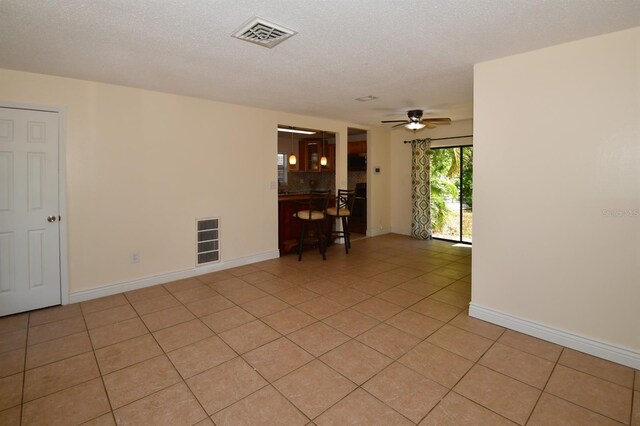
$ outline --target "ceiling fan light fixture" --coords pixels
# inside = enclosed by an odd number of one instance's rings
[[[405,123],[405,127],[410,130],[418,130],[423,129],[426,125],[420,122],[416,121],[412,121],[406,124]]]
[[[426,127],[431,129],[439,125],[446,125],[451,124],[451,119],[442,117],[422,119],[423,114],[423,110],[411,110],[407,112],[407,119],[403,120],[384,120],[380,123],[399,123],[392,126],[393,129],[403,126],[408,129],[414,131],[422,129]]]

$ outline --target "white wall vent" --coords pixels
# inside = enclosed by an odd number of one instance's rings
[[[220,218],[204,218],[200,219],[196,219],[196,228],[197,232],[196,239],[196,266],[207,264],[220,261],[220,231],[219,227],[220,223]]]
[[[239,28],[232,36],[239,39],[258,44],[265,47],[271,48],[294,35],[298,33],[297,32],[267,21],[257,17],[252,19]]]

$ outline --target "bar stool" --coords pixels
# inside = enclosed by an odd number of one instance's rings
[[[315,222],[319,248],[324,260],[326,260],[326,238],[323,232],[323,224],[326,216],[330,190],[315,190],[310,192],[309,198],[308,202],[304,202],[306,209],[294,213],[293,216],[301,221],[301,230],[298,247],[298,261],[301,261],[303,245],[305,240],[306,226]]]
[[[345,251],[348,254],[351,247],[349,226],[349,222],[355,199],[355,190],[349,190],[339,189],[336,199],[336,203],[335,207],[327,208],[327,215],[332,217],[334,219],[341,219],[342,227],[342,231],[335,231],[330,234],[332,236],[343,236],[344,238]],[[332,222],[329,226],[333,225],[334,220]]]

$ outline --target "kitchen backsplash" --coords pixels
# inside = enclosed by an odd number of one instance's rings
[[[322,190],[327,189],[334,190],[335,186],[335,174],[331,173],[299,172],[289,172],[288,175],[287,185],[280,185],[280,191],[289,192],[307,192],[312,189]]]
[[[335,190],[335,174],[331,173],[297,172],[288,172],[287,184],[279,184],[279,192],[307,192],[312,189],[316,189],[320,190],[325,189]],[[348,174],[348,185],[349,189],[355,189],[356,183],[366,182],[366,171],[350,171]]]
[[[355,187],[357,183],[366,183],[367,181],[367,172],[365,171],[349,171],[348,174],[348,189],[353,190],[355,190]]]

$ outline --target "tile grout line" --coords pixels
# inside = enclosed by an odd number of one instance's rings
[[[158,345],[164,353],[167,358],[177,372],[182,381],[193,397],[205,414],[206,418],[199,421],[198,422],[210,419],[212,423],[214,423],[212,417],[205,408],[199,398],[195,394],[187,382],[187,378],[183,377],[174,362],[169,356],[162,346],[156,341]],[[186,304],[178,301],[190,312],[208,329],[213,333],[213,337],[217,337],[221,341],[232,351],[237,355],[233,358],[208,369],[202,372],[192,375],[189,379],[197,376],[213,369],[219,366],[231,361],[240,355],[229,345],[213,330],[194,313],[190,311]],[[205,338],[176,349],[174,351],[210,338],[211,336]],[[238,305],[231,301],[236,307]],[[155,336],[151,333],[153,337],[155,341]],[[215,292],[219,295],[221,293]]]
[[[352,383],[355,387],[354,389],[338,400],[325,409],[313,418],[305,415],[312,422],[334,406],[346,398],[357,390],[360,389],[369,394],[365,389],[362,389],[362,385],[375,376],[375,374],[360,385],[348,377],[336,370],[330,365],[320,358],[326,354],[342,346],[350,341],[356,339],[352,338],[351,339],[317,357],[312,355],[313,359],[303,365],[302,365],[281,377],[275,380],[276,381],[280,380],[299,370],[314,361],[318,361],[326,367],[333,371],[341,377]],[[294,402],[289,400],[273,383],[268,382],[291,403],[299,410],[301,411]],[[393,408],[388,406],[385,402],[382,403],[393,410]],[[383,368],[384,371],[391,363]],[[371,396],[376,397],[370,394]]]
[[[238,353],[234,348],[229,345],[212,330],[211,331],[217,336],[237,355],[230,360],[228,360],[223,363],[208,369],[191,377],[194,377],[212,370],[217,367],[231,361],[237,357],[239,358],[248,365],[264,380],[266,384],[253,392],[234,402],[218,410],[214,414],[209,415],[207,411],[202,407],[205,412],[209,418],[213,421],[212,416],[230,407],[254,394],[267,387],[270,386],[277,392],[297,410],[308,420],[311,421],[311,420],[305,413],[301,411],[299,407],[291,401],[269,380],[260,373],[257,368],[253,367],[249,361],[245,359],[243,355],[264,346],[277,340],[281,338],[284,338],[297,347],[300,347],[298,346],[284,335],[276,330],[275,331],[282,336],[265,344],[246,352],[242,354]],[[308,362],[303,365],[304,366],[299,366],[296,370],[303,367],[316,359],[313,355],[309,354],[313,358]],[[255,319],[260,321],[264,324],[273,329],[272,327],[271,327],[259,318]],[[201,404],[198,398],[194,395],[199,404]],[[309,353],[302,348],[299,348],[306,353]],[[186,384],[190,391],[193,392],[190,387]],[[289,372],[282,377],[292,373],[293,372]],[[241,306],[236,304],[237,308]]]
[[[504,334],[505,330],[502,331],[502,332],[493,342],[483,353],[483,355],[480,356],[477,361],[473,361],[473,365],[461,376],[451,388],[447,388],[449,387],[447,386],[442,385],[449,390],[448,391],[440,400],[437,404],[422,417],[420,421],[424,421],[428,416],[440,403],[443,400],[452,392],[488,410],[501,417],[510,421],[513,421],[509,419],[508,419],[503,415],[499,413],[496,412],[488,407],[485,406],[455,391],[454,390],[454,389],[464,378],[474,366],[478,364],[484,354],[485,354],[495,345],[500,337]],[[454,353],[448,350],[449,349],[442,348],[438,345],[435,345],[442,349],[448,352],[452,353]],[[453,319],[441,326],[440,328],[445,327],[443,326],[451,323],[449,322],[453,320]],[[420,375],[420,373],[416,371],[416,373]],[[433,344],[434,343],[428,342],[429,343]],[[462,357],[462,358],[467,359],[467,358]],[[504,375],[506,376],[504,377],[510,377],[508,376]],[[415,371],[415,370],[412,369],[412,371]],[[456,355],[458,354],[453,354]]]
[[[109,296],[103,296],[106,297],[111,297],[120,295],[124,298],[125,302],[123,303],[112,306],[109,306],[105,308],[98,309],[94,311],[89,312],[85,312],[83,308],[82,309],[82,304],[85,303],[89,302],[92,300],[99,300],[100,298],[96,299],[92,299],[87,301],[82,302],[78,302],[80,306],[81,313],[83,316],[106,311],[107,310],[119,307],[126,305],[130,305],[129,301],[128,300],[124,294],[124,292],[120,293],[117,293],[113,295]]]
[[[375,296],[370,296],[370,298],[376,296],[378,295],[373,295]],[[384,322],[379,322],[379,324],[382,324]],[[138,315],[139,317],[139,312]],[[86,320],[85,323],[86,325]],[[108,307],[107,309],[109,309]],[[318,322],[317,320],[316,322]],[[183,305],[184,305],[184,304],[183,303]],[[96,310],[96,312],[97,312],[97,311]],[[365,330],[365,332],[366,332],[366,331]],[[363,331],[363,333],[364,333],[364,332]],[[362,333],[361,332],[361,334],[362,334]],[[163,349],[163,351],[164,351],[164,350]],[[165,351],[165,353],[166,353],[166,352]]]
[[[564,346],[559,354],[547,379],[534,405],[525,422],[526,425],[529,422],[543,395],[555,371],[557,366],[559,365],[559,361],[564,351]]]
[[[377,324],[362,332],[357,335],[352,337],[353,336],[347,335],[349,339],[348,341],[324,353],[317,357],[314,355],[312,355],[313,358],[307,363],[300,366],[295,370],[286,374],[280,378],[271,382],[265,379],[266,383],[267,383],[273,387],[279,392],[279,391],[274,385],[275,382],[283,377],[285,377],[298,369],[302,368],[306,365],[315,360],[322,362],[326,366],[334,371],[332,367],[325,364],[320,360],[320,356],[322,356],[327,353],[331,352],[332,350],[336,349],[344,344],[348,343],[351,340],[355,340],[360,343],[364,345],[377,352],[380,352],[375,349],[376,348],[370,347],[367,343],[361,342],[356,338],[376,327],[382,324],[385,324],[399,330],[397,327],[385,322],[389,320],[389,317],[383,321],[378,321],[378,318],[373,318],[376,320]],[[537,399],[527,419],[527,423],[529,421],[535,409],[538,405],[542,395],[545,391],[549,382],[555,371],[558,365],[564,365],[562,366],[584,374],[591,377],[602,380],[606,382],[615,384],[624,388],[626,386],[622,386],[615,382],[611,382],[610,380],[602,378],[580,370],[576,370],[571,367],[565,365],[560,363],[561,354],[556,360],[554,364],[551,372],[547,378],[546,382]],[[460,315],[457,315],[445,322],[439,327],[423,339],[418,342],[407,351],[395,358],[390,358],[392,359],[391,363],[399,362],[397,361],[405,354],[410,351],[418,345],[425,341],[432,335],[442,328],[446,324],[450,325],[455,328],[463,331],[468,332],[481,337],[486,338],[486,337],[473,331],[471,331],[457,327],[456,325],[451,324],[451,320],[452,321]],[[430,299],[433,295],[443,290],[448,288],[452,285],[458,282],[465,282],[464,279],[468,277],[468,275],[458,279],[457,279],[443,287],[430,294],[426,296],[421,295],[419,296],[424,296],[420,300],[413,304],[408,307],[401,306],[403,310],[390,317],[392,318],[401,313],[406,311],[410,311],[410,308],[416,304],[421,302],[426,299],[434,300],[445,304],[450,305],[448,302],[440,301],[436,299]],[[300,330],[312,325],[319,323],[323,324],[341,333],[342,332],[329,324],[325,323],[326,318],[320,319],[314,317],[314,322],[291,332],[285,335],[279,332],[278,333],[281,337],[285,337],[289,341],[295,345],[298,346],[294,341],[293,343],[289,337],[292,333]],[[374,297],[378,298],[379,300],[383,300],[387,302],[391,303],[395,305],[397,303],[386,300],[378,296],[392,289],[398,288],[405,283],[414,279],[410,278],[399,283],[394,285],[394,286],[372,295],[367,293],[368,298],[358,303],[361,303]],[[22,380],[23,378],[23,391],[21,407],[21,418],[23,413],[22,411],[24,407],[24,388],[26,373],[27,372],[26,367],[26,360],[28,345],[29,326],[27,328],[27,337],[25,340],[25,355],[23,371]],[[486,351],[485,350],[478,360],[474,361],[472,367],[479,364],[481,359],[482,359],[483,355],[493,348],[500,338],[500,336],[497,337],[499,338],[493,339],[492,338],[493,342]],[[352,392],[348,394],[337,402],[334,405],[341,401],[353,392],[359,388],[363,389],[363,391],[369,393],[361,387],[364,385],[374,377],[381,372],[378,372],[364,382],[360,385],[356,384],[356,388]],[[633,412],[634,402],[636,402],[634,397],[635,387],[634,381],[632,381],[631,392],[631,416],[633,416]],[[136,311],[137,318],[141,320],[143,324],[156,343],[155,336],[149,330],[141,315]],[[492,369],[488,367],[485,367],[497,373],[529,386],[532,386],[517,379],[515,379],[498,371]],[[468,370],[455,385],[443,396],[440,401],[452,392],[457,393],[453,389],[462,378],[464,378],[468,372]],[[309,282],[313,282],[314,280],[310,281],[306,281],[301,284],[295,284],[293,288],[304,288],[309,291],[313,291],[303,286]],[[218,336],[218,333],[212,330],[204,323],[200,317],[196,315],[194,319],[198,319],[200,323],[204,324],[206,327],[212,331],[214,336]],[[517,350],[527,354],[533,356],[540,358],[536,355],[526,351],[519,348],[515,348],[510,345],[506,345],[511,348]],[[263,297],[271,296],[281,300],[274,294],[278,292],[272,293],[267,291],[262,290],[265,294]],[[331,315],[330,317],[351,308],[356,305],[347,306],[340,304],[344,307],[342,310]],[[173,293],[169,292],[176,300],[181,304],[179,305],[184,307],[191,312],[187,306],[175,297]],[[87,328],[86,323],[86,319],[83,311],[81,311],[85,325],[85,331],[89,335],[89,331]],[[447,268],[451,263],[443,265],[437,267],[432,271]],[[557,397],[571,404],[583,408],[587,408],[567,400],[563,398]],[[238,354],[235,349],[231,348],[232,351],[245,362],[247,362],[242,355]],[[409,267],[406,265],[395,265],[396,267],[390,271],[392,271],[396,269],[400,269],[405,267]],[[97,364],[97,359],[95,353],[95,348],[93,348],[93,342],[90,338],[90,342],[93,349],[94,354],[94,358]],[[638,372],[634,370],[632,380],[637,379]],[[326,299],[326,294],[317,294],[314,298],[325,297]],[[163,353],[168,359],[168,353],[160,346]],[[293,405],[300,411],[300,409],[283,395],[283,397]],[[232,277],[242,280],[243,275],[238,275]],[[347,288],[351,288],[357,291],[358,290],[354,288],[347,284],[342,284]],[[244,310],[242,306],[232,301],[235,307],[239,307]],[[439,402],[427,413],[425,417],[434,409],[438,406]],[[283,300],[289,307],[294,307],[298,305],[293,305]],[[265,316],[261,317],[258,317],[255,319],[260,321],[264,324],[265,322],[261,319]],[[381,403],[395,411],[396,410],[389,406],[385,403],[379,400]],[[488,410],[493,412],[493,411],[481,404],[477,404],[480,406]],[[150,314],[156,312],[160,312],[166,309],[162,309],[155,311],[148,313]],[[382,274],[389,271],[385,271],[372,275],[374,276]],[[57,321],[51,321],[51,322],[40,324],[38,326],[52,323]],[[167,327],[163,328],[163,329],[172,327],[176,325],[182,324],[183,322]],[[182,383],[186,381],[186,379],[182,378],[182,375],[178,373],[182,379]],[[332,275],[328,277],[323,277],[319,279],[325,278],[331,280]],[[67,336],[62,336],[56,339],[52,339],[51,341],[54,341],[60,338],[63,338]],[[430,272],[423,272],[419,277],[429,273]],[[122,305],[117,305],[106,309],[111,309]],[[424,314],[415,311],[411,311],[421,315],[424,315]],[[561,355],[563,353],[566,348],[562,347]],[[104,379],[103,382],[103,387],[106,393],[106,388],[104,384]],[[173,364],[170,358],[169,358],[175,370],[177,368]],[[223,297],[225,296],[216,291],[216,293]],[[271,315],[281,311],[276,311],[268,315]],[[233,403],[235,404],[240,401],[245,398],[243,398]],[[609,418],[608,416],[598,413],[596,413],[603,416]],[[386,366],[380,371],[384,371],[388,366]],[[253,350],[257,349],[265,345],[262,345],[257,348],[251,349]],[[372,395],[377,401],[379,399],[373,395]],[[461,309],[454,305],[451,305],[452,306],[456,307],[456,309]],[[451,352],[446,349],[440,348],[448,352]],[[355,311],[363,315],[367,315],[359,312],[359,311]],[[434,318],[427,315],[424,316],[430,318]],[[29,316],[28,323],[29,324],[31,320]],[[506,332],[504,329],[501,335],[502,335]],[[189,345],[193,344],[198,342],[191,342]],[[259,300],[262,298],[252,299],[253,300]],[[338,372],[336,373],[341,375],[339,376],[345,377]],[[313,268],[317,266],[316,264],[313,264]],[[254,284],[248,283],[256,288]],[[93,312],[98,312],[106,310],[105,309],[98,311]],[[325,411],[330,409],[333,405],[325,410]],[[102,372],[100,374],[102,379],[103,377]],[[272,342],[268,342],[264,344],[266,345]],[[59,320],[61,321],[67,318],[64,318]],[[203,340],[209,337],[205,338],[197,341]],[[465,263],[460,262],[461,265]],[[258,268],[259,271],[263,269]],[[98,368],[100,372],[99,363]],[[437,252],[439,253],[445,253],[444,252]],[[251,302],[250,300],[245,303]],[[40,342],[43,343],[50,341]],[[179,347],[174,350],[180,349]],[[456,260],[451,262],[457,262]],[[48,365],[51,363],[42,365]],[[266,325],[271,328],[268,324]],[[401,331],[405,332],[404,330],[400,330]],[[258,271],[253,271],[254,273]],[[453,291],[457,291],[452,289],[451,289]],[[166,308],[171,310],[171,308]],[[287,309],[287,307],[282,310]],[[133,338],[127,340],[135,339]],[[248,350],[245,354],[249,352]],[[209,371],[208,369],[204,371]],[[587,410],[593,412],[589,409]],[[160,329],[155,331],[162,330]],[[191,395],[196,397],[193,394]],[[272,272],[266,271],[270,273]],[[121,342],[117,342],[116,344]],[[382,354],[385,356],[387,355]],[[113,408],[112,413],[113,415]],[[301,348],[303,350],[305,349]],[[107,396],[108,399],[108,393]],[[401,415],[403,414],[399,413]],[[286,266],[289,267],[291,266]],[[151,299],[146,299],[149,300]],[[306,302],[301,302],[304,303]],[[463,311],[464,313],[464,308]],[[416,337],[418,336],[413,336]],[[78,355],[73,355],[76,356]],[[211,367],[214,368],[216,367]],[[119,371],[121,370],[116,370]],[[232,405],[234,404],[229,404]],[[205,412],[206,414],[206,409]]]
[[[256,391],[257,392],[267,386],[270,386],[284,398],[309,421],[313,420],[308,416],[292,401],[285,395],[275,386],[275,382],[287,376],[309,364],[318,358],[310,354],[312,359],[304,364],[276,379],[273,382],[269,380],[261,373],[247,360],[242,356],[252,351],[249,351],[244,354],[240,355],[243,361],[247,363],[261,378],[268,384]],[[285,336],[281,336],[286,339],[291,343],[298,347],[306,353],[309,353],[297,345]],[[237,401],[230,405],[230,406],[235,404],[246,398],[246,397]],[[219,410],[219,412],[223,410]]]
[[[577,370],[560,362],[562,355],[567,348],[561,345],[561,351],[554,363],[552,370],[547,379],[539,397],[538,398],[534,407],[527,420],[528,423],[543,394],[548,394],[560,399],[574,406],[580,407],[598,415],[617,422],[617,420],[612,418],[606,414],[598,412],[588,407],[586,407],[563,397],[547,391],[547,387],[552,377],[558,366],[561,366],[576,372],[584,374],[593,378],[597,379],[625,388],[627,388],[619,384],[579,370]],[[632,393],[632,399],[633,397],[633,389],[631,389]],[[632,405],[631,415],[632,413],[633,407]],[[538,356],[533,354],[529,355]],[[522,352],[529,353],[524,351]],[[633,405],[633,398],[632,403]]]
[[[232,347],[213,330],[198,317],[196,316],[205,327],[213,332],[214,336],[219,338],[222,342],[234,352],[236,356],[233,358],[224,362],[192,376],[190,377],[195,377],[199,375],[203,374],[217,367],[238,358],[242,359],[248,365],[267,383],[266,385],[261,387],[255,391],[244,397],[227,406],[222,408],[214,413],[210,415],[201,402],[193,392],[193,391],[180,372],[178,370],[178,373],[187,388],[204,412],[208,418],[212,420],[211,417],[214,415],[244,399],[264,388],[267,386],[273,387],[276,391],[280,393],[278,389],[268,380],[242,356],[244,355],[239,353]],[[160,346],[169,360],[177,371],[177,368],[173,362],[169,356],[168,358],[168,352],[164,351],[164,349]],[[258,347],[264,346],[278,339],[269,342],[262,345]],[[242,309],[239,305],[232,301],[236,307],[240,307]],[[193,342],[188,345],[182,347],[185,347],[191,345],[198,342]],[[188,309],[188,308],[185,304],[181,302],[184,307]],[[298,407],[292,404],[299,411],[300,411]],[[206,339],[197,340],[199,342]],[[286,399],[286,398],[283,394],[282,396]],[[260,320],[257,317],[256,320]],[[282,334],[281,337],[285,337]],[[268,327],[270,325],[266,324]],[[181,348],[176,348],[177,350]],[[263,324],[265,323],[261,321]],[[254,350],[259,348],[255,348]],[[251,351],[247,351],[247,353]],[[242,325],[238,326],[239,327]],[[231,330],[234,328],[230,329]],[[280,334],[282,333],[277,333]]]
[[[328,368],[335,372],[342,377],[352,382],[356,387],[353,391],[346,395],[341,399],[337,401],[317,416],[313,418],[315,418],[319,417],[323,412],[329,409],[352,393],[359,388],[361,388],[361,386],[353,382],[348,378],[344,376],[340,373],[336,371],[330,366],[323,362],[320,358],[321,357],[316,357],[315,355],[309,354],[313,357],[312,358],[309,362],[305,363],[304,364],[289,372],[288,373],[272,382],[266,379],[258,370],[254,368],[254,372],[255,371],[272,387],[279,393],[288,401],[299,411],[308,419],[311,420],[305,413],[301,411],[299,407],[292,401],[289,400],[275,385],[275,381],[279,380],[291,374],[307,365],[316,360],[320,362]],[[298,347],[306,353],[309,353],[303,348],[302,348],[294,342],[288,337],[289,335],[307,327],[315,324],[320,323],[327,325],[331,327],[330,325],[326,324],[320,319],[313,317],[316,321],[312,323],[293,331],[289,333],[284,335],[280,333],[282,337],[286,338],[286,339],[297,347]],[[244,357],[245,354],[250,352],[266,345],[273,342],[273,341],[266,343],[263,345],[253,349],[252,350],[240,355],[240,356],[247,364],[251,365]],[[350,339],[342,344],[322,354],[323,355],[335,349],[336,349],[352,340],[356,339],[349,336],[346,337],[350,337]],[[346,307],[340,311],[332,315],[335,315],[349,308],[350,307]],[[314,299],[323,296],[322,294],[318,295]],[[378,325],[383,324],[383,322],[378,321]],[[228,406],[230,406],[240,401],[240,400],[239,400]],[[241,399],[246,399],[249,395],[245,397]],[[367,330],[360,334],[360,335],[364,333],[369,330]],[[369,299],[374,297],[375,296],[370,296]],[[288,306],[292,307],[294,306],[290,305]],[[289,308],[286,308],[282,310],[285,310]],[[259,321],[262,318],[258,318]],[[336,330],[341,333],[340,330]],[[386,355],[382,354],[382,355],[386,357]],[[282,301],[286,304],[287,302]],[[222,409],[217,412],[224,410]],[[376,349],[372,348],[370,348],[374,350]],[[304,303],[306,302],[301,302]]]
[[[378,374],[383,371],[387,368],[394,363],[399,362],[398,360],[402,357],[407,353],[418,345],[426,341],[431,335],[458,316],[457,314],[454,318],[453,318],[449,320],[449,322],[445,322],[435,330],[423,339],[416,343],[412,348],[400,355],[396,358],[392,358],[381,352],[375,348],[374,348],[370,346],[364,342],[357,340],[357,338],[370,330],[382,324],[385,324],[390,326],[393,327],[392,325],[386,324],[386,322],[385,321],[405,311],[410,310],[409,308],[415,304],[413,304],[408,307],[403,307],[403,310],[393,315],[389,318],[388,318],[384,321],[380,321],[376,318],[373,318],[379,323],[372,327],[367,330],[366,330],[354,337],[353,337],[348,341],[341,344],[322,355],[324,355],[348,343],[349,341],[354,340],[362,344],[384,356],[392,360],[392,362],[387,365],[381,370],[372,376],[370,377],[361,384],[359,385],[347,377],[346,377],[339,372],[337,371],[331,366],[327,364],[322,360],[318,357],[317,356],[318,361],[322,362],[323,364],[334,371],[341,376],[352,382],[356,387],[353,391],[346,395],[340,400],[333,404],[317,416],[315,418],[319,417],[323,413],[327,411],[336,404],[341,401],[349,395],[356,391],[358,389],[360,389],[373,397],[394,411],[406,418],[407,417],[403,414],[399,412],[392,407],[387,404],[383,401],[382,401],[374,395],[373,395],[367,391],[362,386],[364,385],[371,380]],[[433,383],[438,383],[424,376],[420,373],[418,373],[421,377],[425,377],[426,379],[435,382]],[[397,285],[388,289],[387,291],[393,288],[397,288],[400,284],[401,286],[403,284],[401,283]],[[427,298],[429,297],[427,296],[419,300],[416,304]],[[401,365],[414,371],[416,370],[414,370],[401,363],[400,362]],[[447,393],[443,398],[452,390],[450,389]],[[369,299],[376,296],[378,295],[374,295],[369,298]],[[442,348],[440,349],[447,350],[443,348]],[[434,407],[432,409],[436,407],[434,405]],[[427,412],[427,414],[425,416],[429,414]],[[365,315],[367,314],[362,314]],[[404,330],[399,330],[402,331]],[[438,405],[437,403],[436,406]]]
[[[147,331],[148,333],[158,346],[162,352],[162,354],[133,364],[118,370],[108,373],[109,374],[126,369],[135,365],[139,365],[144,362],[161,357],[165,357],[169,362],[178,376],[180,380],[176,383],[169,385],[143,396],[124,405],[117,409],[121,409],[152,395],[154,395],[171,387],[182,382],[202,409],[205,414],[207,414],[203,407],[201,406],[200,402],[195,396],[169,357],[167,353],[154,336],[142,319],[140,315],[136,310],[137,317],[141,322]],[[102,381],[111,407],[111,412],[116,424],[118,423],[115,417],[115,411],[111,403],[111,400],[104,384],[104,376],[101,374]],[[142,337],[137,335],[136,337],[126,340],[131,340],[137,337]],[[127,301],[131,302],[127,297]],[[117,342],[117,344],[122,342]]]
[[[210,417],[200,401],[195,395],[182,375],[174,363],[169,356],[167,351],[163,347],[157,340],[155,335],[150,330],[140,315],[138,314],[142,323],[163,353],[163,355],[170,363],[180,379],[182,383],[186,388],[205,414],[205,419],[198,420],[198,422],[203,421]],[[137,400],[125,405],[121,408],[134,403],[176,385],[176,383],[155,391]],[[184,307],[188,310],[185,304],[178,299],[163,286],[163,288],[167,291]],[[196,319],[209,330],[209,327],[201,321],[196,315]],[[208,336],[195,342],[189,344],[197,343],[212,336]],[[211,330],[214,336],[218,335]],[[177,350],[181,348],[176,348],[173,350]],[[115,412],[114,414],[114,420],[115,418]]]
[[[252,395],[268,386],[273,385],[264,377],[240,355],[237,356],[197,374],[194,375],[188,378],[191,379],[210,371],[223,365],[229,363],[237,358],[241,358],[243,362],[247,363],[265,382],[266,384],[251,392],[245,396],[215,411],[213,414],[209,415],[207,411],[203,409],[209,418],[216,414],[234,405],[244,399]],[[199,404],[201,405],[200,400],[194,395]],[[189,387],[190,392],[194,393],[193,392],[187,383],[187,387]]]
[[[547,393],[547,394],[559,399],[572,405],[581,408],[597,415],[613,421],[619,423],[621,423],[617,420],[612,418],[606,414],[600,413],[595,411],[590,408],[576,403],[576,402],[569,400],[565,398],[549,392],[544,392],[543,390],[543,393]]]
[[[110,413],[115,423],[117,424],[112,404],[104,382],[104,377],[103,375],[95,353],[95,349],[88,330],[86,322],[86,318],[84,317],[84,313],[81,308],[82,317],[85,324],[86,331],[92,351],[93,356],[98,372],[104,393],[107,399],[108,405],[109,403]],[[101,414],[100,416],[96,417],[97,418],[105,414]]]

